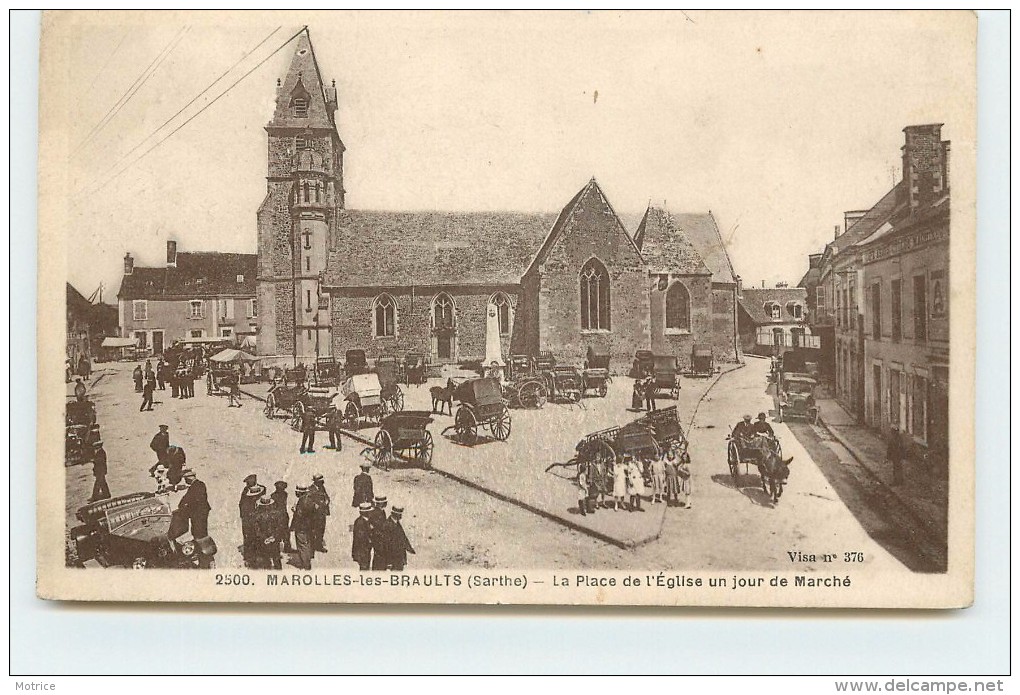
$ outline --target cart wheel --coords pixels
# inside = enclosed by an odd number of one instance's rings
[[[359,407],[352,401],[348,401],[344,411],[344,423],[346,429],[357,430],[360,417]]]
[[[264,413],[267,418],[272,419],[274,415],[275,407],[275,399],[273,394],[269,394],[268,399],[267,397],[266,405],[264,409]]]
[[[731,440],[728,445],[727,455],[729,470],[733,479],[735,486],[739,483],[739,456],[736,443]]]
[[[389,466],[392,456],[392,440],[386,430],[381,430],[376,434],[374,449],[374,462],[376,466],[389,471]]]
[[[402,411],[404,408],[404,396],[402,392],[398,386],[393,401],[393,407],[394,411]]]
[[[304,406],[302,402],[298,401],[292,406],[291,416],[292,415],[290,426],[295,430],[300,430],[301,418],[304,411]]]
[[[500,441],[506,441],[510,434],[512,426],[510,414],[505,404],[500,413],[493,422],[491,428],[494,437]]]
[[[544,385],[537,381],[529,381],[522,385],[519,390],[518,399],[524,408],[535,409],[541,409],[547,401],[548,395],[547,391]]]
[[[606,397],[608,389],[607,390],[608,378],[607,381],[602,383],[598,388],[597,393],[598,393],[598,397],[602,398]]]
[[[431,464],[434,447],[433,439],[431,433],[427,430],[425,430],[420,444],[418,445],[417,456],[418,461],[426,468],[431,468]]]
[[[455,418],[455,431],[460,442],[470,446],[474,444],[477,438],[477,424],[472,411],[463,406],[458,409]]]
[[[378,423],[384,417],[393,411],[393,406],[392,399],[381,398],[378,409],[376,411],[376,417],[375,419]]]

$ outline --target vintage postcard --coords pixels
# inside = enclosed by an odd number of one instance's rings
[[[959,608],[973,601],[976,17],[968,12],[678,12],[50,12],[43,15],[40,81],[38,595],[61,600]]]

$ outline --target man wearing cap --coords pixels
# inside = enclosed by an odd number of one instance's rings
[[[155,380],[153,376],[151,379],[147,378],[143,387],[143,400],[139,409],[139,411],[153,411],[153,402],[155,387]]]
[[[373,482],[371,477],[368,472],[371,465],[364,461],[360,466],[361,472],[354,477],[353,482],[353,492],[352,507],[357,508],[363,503],[367,502],[371,504],[374,498]]]
[[[270,497],[262,496],[257,502],[253,515],[252,530],[255,540],[253,544],[256,559],[255,564],[258,569],[282,569],[280,546],[278,531],[278,519],[274,509],[275,504]],[[263,493],[266,488],[262,487]]]
[[[773,429],[767,421],[766,415],[764,412],[760,412],[757,417],[757,421],[752,426],[752,432],[755,434],[760,434],[765,435],[772,439],[776,437]]]
[[[170,484],[175,486],[181,482],[186,462],[186,454],[183,448],[172,444],[166,451],[164,462],[167,467],[167,478]]]
[[[274,510],[276,514],[277,522],[277,539],[283,543],[283,552],[292,552],[293,548],[290,541],[290,521],[287,503],[288,502],[287,483],[283,481],[278,481],[274,484],[275,490],[271,496],[274,503]]]
[[[330,498],[324,484],[324,477],[321,473],[313,476],[312,485],[309,492],[319,495],[320,499],[316,500],[317,504],[321,505],[321,509],[316,509],[316,517],[317,525],[314,531],[314,543],[316,552],[328,552],[324,544],[324,534],[327,522],[327,518],[330,514]]]
[[[296,564],[299,569],[310,570],[314,552],[312,541],[312,530],[313,526],[312,507],[308,500],[308,488],[304,486],[297,486],[295,492],[297,500],[293,510],[291,525],[294,535],[298,558]]]
[[[155,465],[149,469],[150,474],[154,472],[157,466],[163,463],[168,449],[170,445],[169,440],[168,425],[159,425],[159,431],[155,434],[150,442],[150,448],[157,456],[157,461]]]
[[[342,451],[342,443],[340,430],[342,430],[344,414],[338,407],[330,413],[328,422],[329,434],[329,447],[337,452]]]
[[[93,468],[93,472],[95,480],[92,495],[89,501],[94,502],[100,500],[109,499],[111,495],[106,479],[108,470],[107,457],[102,440],[94,442]]]
[[[250,474],[244,478],[245,486],[241,492],[239,500],[239,512],[241,523],[243,542],[243,557],[246,562],[254,560],[254,538],[252,525],[253,515],[257,501],[262,495],[264,488],[257,483],[257,475]]]
[[[302,434],[302,440],[300,449],[300,453],[314,453],[314,445],[316,426],[315,410],[311,407],[307,407],[302,411],[300,421],[300,426]]]
[[[407,553],[415,554],[415,550],[411,545],[401,524],[403,508],[394,506],[389,517],[385,523],[385,548],[384,553],[386,560],[387,567],[394,571],[403,571],[407,562]]]
[[[206,484],[197,478],[196,473],[190,469],[186,469],[183,474],[183,479],[188,486],[187,490],[178,504],[178,510],[184,518],[188,520],[192,536],[195,539],[208,537],[208,518],[211,508],[209,504]]]
[[[387,500],[386,496],[378,495],[374,499],[374,506],[369,515],[369,520],[371,524],[371,544],[374,552],[371,566],[372,570],[385,570],[387,566],[386,539],[386,516]]]
[[[352,559],[358,564],[361,571],[370,570],[372,558],[372,522],[370,516],[374,508],[371,502],[364,502],[359,505],[359,516],[353,524],[352,543]]]

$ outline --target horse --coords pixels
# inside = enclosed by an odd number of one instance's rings
[[[765,445],[761,450],[761,455],[758,463],[758,467],[763,491],[772,498],[773,507],[777,504],[782,494],[784,485],[790,474],[789,465],[792,461],[793,457],[785,459],[781,458],[777,440],[761,437]]]
[[[443,414],[444,410],[444,406],[448,406],[450,411],[450,415],[453,415],[452,410],[453,394],[455,387],[455,381],[449,377],[445,387],[434,386],[430,388],[432,403],[431,409],[433,413],[437,412],[437,404],[439,407],[439,414]]]

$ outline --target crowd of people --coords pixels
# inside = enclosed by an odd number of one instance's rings
[[[579,464],[577,481],[578,485],[578,510],[581,515],[593,514],[599,509],[610,509],[614,511],[643,512],[642,501],[647,499],[654,504],[662,503],[688,509],[692,507],[691,488],[690,457],[685,443],[678,443],[656,456],[647,455],[638,457],[627,453],[617,460],[608,462],[598,458]]]

